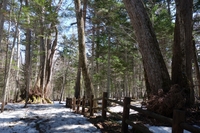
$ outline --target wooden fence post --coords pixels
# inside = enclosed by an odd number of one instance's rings
[[[128,131],[128,124],[125,122],[127,118],[128,120],[129,116],[129,113],[130,109],[126,106],[129,105],[130,105],[131,98],[129,97],[125,97],[124,100],[123,113],[122,123],[122,127],[121,132],[123,133],[127,133]]]
[[[73,100],[72,105],[72,109],[75,110],[76,102],[76,97],[74,97]]]
[[[80,103],[81,100],[80,97],[77,99],[77,113],[79,113]]]
[[[84,116],[85,110],[85,96],[83,96],[82,105],[82,113]]]
[[[66,108],[72,108],[72,99],[70,98],[66,98]]]
[[[94,114],[93,106],[94,100],[93,102],[94,96],[95,95],[91,95],[90,100],[90,116],[93,116]]]
[[[72,98],[68,98],[68,104],[69,108],[72,108]]]
[[[180,127],[180,123],[185,122],[185,111],[178,110],[174,110],[173,113],[173,118],[172,129],[172,133],[183,133],[183,129]]]
[[[68,98],[66,96],[66,109],[68,106]]]
[[[106,92],[103,93],[102,104],[102,118],[105,119],[106,119],[107,115],[106,117],[106,113],[105,109],[107,109],[107,99],[106,99],[108,95],[108,93]]]

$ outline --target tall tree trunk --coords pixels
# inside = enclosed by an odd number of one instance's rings
[[[16,21],[15,19],[15,32],[13,40],[13,43],[11,48],[11,52],[9,57],[8,62],[6,61],[7,66],[6,64],[5,69],[5,74],[4,83],[3,94],[2,99],[1,112],[5,111],[4,110],[4,108],[6,100],[6,95],[9,85],[10,76],[12,63],[13,59],[14,52],[16,39],[18,35],[19,18],[19,16],[20,12],[21,14],[21,5],[20,8]],[[7,47],[7,55],[8,53],[8,45]]]
[[[41,11],[39,23],[39,33],[40,53],[40,60],[39,71],[36,82],[34,86],[34,92],[37,96],[42,97],[42,102],[46,102],[51,103],[51,102],[49,99],[51,88],[52,71],[53,65],[53,60],[57,45],[58,37],[58,30],[56,26],[57,22],[57,18],[56,18],[50,22],[45,20],[49,19],[45,17],[47,12],[52,13],[58,13],[59,10],[61,6],[63,0],[59,0],[55,8],[47,8],[44,6],[40,6],[38,7]],[[50,12],[48,10],[51,9],[55,9],[54,11]],[[48,6],[52,7],[51,2],[50,2]],[[54,38],[54,40],[51,40],[51,38]]]
[[[83,0],[83,15],[84,27],[86,26],[86,16],[87,10],[88,0]]]
[[[167,7],[168,13],[171,17],[171,7],[170,9],[171,0],[167,0]]]
[[[1,111],[2,113],[4,111],[4,107],[6,103],[7,88],[9,88],[7,86],[9,78],[8,80],[8,73],[9,75],[8,71],[9,73],[8,69],[9,70],[8,68],[9,64],[8,66],[9,62],[8,55],[9,57],[8,52],[9,54],[8,45],[7,42],[8,44],[8,40],[7,38],[6,45],[7,43],[6,50],[6,56],[5,63],[5,67],[4,71],[5,69],[4,74],[4,85],[2,94],[2,98]],[[9,22],[8,30],[10,33],[10,27],[11,27]]]
[[[7,5],[8,0],[3,0],[0,6],[1,7],[0,10],[0,46],[1,48],[1,43],[3,36],[3,30],[5,18],[4,15],[6,14],[4,12],[6,11]]]
[[[81,69],[80,64],[79,62],[78,68],[76,80],[75,89],[75,96],[76,98],[80,98],[81,84]]]
[[[108,97],[112,96],[110,95],[111,91],[110,93],[111,87],[110,89],[111,83],[110,84],[111,79],[111,70],[110,65],[111,65],[110,61],[111,55],[110,47],[112,47],[110,45],[111,41],[110,43],[111,39],[110,41],[110,35],[107,36],[109,36],[108,39],[108,53],[107,57],[108,55],[107,62],[107,89]]]
[[[149,85],[150,94],[157,94],[158,90],[159,89],[163,89],[164,92],[168,92],[170,88],[171,84],[170,77],[168,72],[158,44],[153,28],[148,15],[145,10],[144,6],[141,0],[123,0],[131,20],[131,22],[135,31],[135,34],[138,42],[139,48],[140,51],[142,56],[144,68],[146,73],[146,75]]]
[[[62,101],[65,88],[66,81],[67,71],[69,70],[65,70],[65,72],[63,74],[63,79],[61,93],[59,102],[61,105],[61,101]]]
[[[195,70],[197,82],[198,83],[197,87],[198,86],[199,93],[198,95],[200,98],[200,72],[198,63],[197,52],[195,45],[195,41],[193,39],[193,53],[194,53],[193,57]]]
[[[95,27],[94,25],[94,29],[97,29],[95,33],[94,32],[94,37],[96,34],[96,46],[94,51],[95,53],[95,55],[94,55],[96,59],[95,64],[95,70],[94,70],[97,75],[99,74],[99,63],[98,59],[100,54],[100,24],[98,23]],[[95,91],[93,92],[98,93],[98,91],[101,92],[99,91],[100,89],[99,90],[100,86],[98,83],[95,88]],[[98,82],[99,78],[98,76],[97,80]],[[103,89],[102,90],[103,92]]]
[[[81,6],[81,4],[80,0],[74,0],[75,7],[76,13],[77,24],[78,32],[79,51],[79,60],[81,64],[83,79],[84,77],[84,81],[86,89],[86,97],[88,97],[93,94],[93,86],[91,82],[91,80],[89,74],[89,70],[87,68],[86,54],[85,49],[85,40],[84,23],[83,14]]]
[[[90,70],[91,75],[94,75],[95,71],[94,61],[95,57],[95,26],[93,23],[92,32],[92,50],[91,65],[91,72]],[[94,88],[95,91],[94,92],[95,97],[98,97],[98,85],[95,85]],[[91,80],[94,84],[93,80],[94,82],[93,77],[93,76],[91,76]]]
[[[31,82],[30,78],[31,76],[31,72],[30,70],[31,66],[30,68],[31,62],[31,56],[30,58],[31,54],[30,56],[31,46],[31,32],[30,28],[27,28],[26,31],[26,44],[25,59],[25,76],[26,92],[26,97],[25,106],[23,107],[27,107],[27,105],[29,98],[30,82]],[[28,14],[27,17],[27,23],[30,24],[30,19]],[[29,0],[26,0],[26,7],[30,6],[29,5]]]
[[[48,50],[47,59],[46,65],[45,80],[45,86],[44,93],[46,98],[48,98],[49,94],[50,86],[52,75],[52,70],[53,60],[57,44],[58,37],[58,33],[57,28],[54,24],[52,24],[50,29],[54,29],[55,33],[55,38],[53,42],[53,43],[52,45],[49,41],[51,40],[47,41],[47,52]]]
[[[131,74],[132,79],[131,82],[132,80],[132,85],[131,89],[132,93],[132,98],[135,99],[136,97],[135,93],[136,95],[135,83],[136,85],[136,73],[135,66],[136,62],[135,64],[135,60],[133,57],[132,62],[132,76]]]
[[[129,93],[128,78],[128,73],[127,66],[124,73],[124,82],[125,92],[125,96],[128,97],[130,96]],[[126,44],[124,51],[125,49],[125,54],[124,52],[125,56],[124,54],[125,58],[125,62],[126,64],[128,60],[127,59],[127,46]]]
[[[19,94],[19,89],[20,91],[19,86],[19,78],[20,80],[19,76],[20,64],[20,31],[18,28],[19,31],[18,32],[17,47],[17,65],[16,80],[16,87],[14,91],[14,102],[17,102]]]
[[[40,67],[39,71],[40,70],[38,81],[38,85],[37,87],[39,88],[34,88],[37,90],[35,91],[41,93],[43,99],[45,94],[45,91],[44,93],[45,85],[45,78],[46,66],[45,68],[46,64],[46,53],[47,55],[46,46],[45,39],[44,34],[45,36],[44,31],[45,33],[44,21],[45,17],[44,19],[44,9],[42,6],[42,14],[43,16],[41,17],[40,24],[40,35],[42,35],[38,38],[40,38]]]
[[[26,45],[25,60],[25,78],[26,82],[25,80],[26,88],[26,98],[25,107],[27,107],[27,105],[29,98],[30,85],[31,79],[30,80],[31,74],[31,66],[30,68],[31,62],[30,54],[31,44],[31,30],[29,29],[27,29],[26,34]]]
[[[183,88],[185,89],[186,95],[186,102],[188,106],[193,104],[194,103],[193,88],[192,69],[192,44],[193,46],[192,39],[192,12],[193,0],[187,0],[183,1],[181,0],[175,0],[176,4],[176,19],[174,35],[173,55],[172,62],[172,83],[174,84],[178,84]]]

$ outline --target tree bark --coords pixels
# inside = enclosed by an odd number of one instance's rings
[[[110,40],[111,42],[110,37],[110,35],[107,36],[109,36],[108,39],[108,53],[107,57],[108,55],[107,60],[107,93],[108,97],[112,96],[110,95],[111,91],[110,92],[111,88],[111,82],[110,84],[111,78],[111,67],[110,69],[111,65],[111,61],[110,63],[111,57],[111,49],[110,51],[111,47],[110,42],[111,44]]]
[[[170,9],[171,0],[167,0],[167,5],[168,13],[171,17],[171,7]]]
[[[171,84],[170,77],[168,72],[159,47],[158,42],[151,23],[147,13],[146,12],[143,4],[141,0],[123,0],[126,8],[130,17],[135,33],[138,43],[139,49],[141,53],[143,61],[144,68],[145,70],[149,85],[150,94],[157,94],[158,90],[159,89],[163,89],[164,92],[168,92],[170,88]]]
[[[61,93],[60,97],[59,102],[61,105],[61,101],[62,101],[65,88],[66,80],[67,73],[68,69],[67,68],[63,74],[63,78],[62,85]],[[65,63],[65,58],[64,61]]]
[[[3,36],[3,30],[5,18],[4,14],[5,15],[4,11],[5,13],[7,6],[7,4],[8,0],[3,0],[3,1],[0,6],[1,7],[0,10],[0,45],[1,47],[1,43]]]
[[[21,12],[21,5],[20,8],[16,21],[15,19],[15,32],[13,40],[13,45],[12,43],[11,51],[8,61],[6,61],[5,72],[4,83],[3,94],[2,99],[1,112],[5,111],[4,110],[4,108],[6,100],[6,95],[8,94],[6,94],[8,89],[10,77],[11,72],[11,68],[13,59],[14,52],[16,39],[18,34],[19,19],[19,15]],[[7,57],[8,55],[8,45],[7,47]]]
[[[125,93],[125,97],[130,97],[129,92],[128,79],[128,71],[126,67],[124,74],[124,85]],[[126,64],[128,60],[127,59],[127,55],[128,57],[127,52],[127,44],[125,47],[125,53],[124,54],[125,58],[125,62]]]
[[[30,68],[31,62],[31,53],[30,55],[31,51],[30,53],[31,49],[31,32],[30,28],[27,28],[26,31],[26,44],[25,59],[25,77],[26,91],[26,95],[25,106],[23,107],[27,107],[27,105],[29,98],[29,94],[30,86],[31,78],[30,80],[31,74],[31,68],[30,70],[31,66]],[[30,19],[28,14],[27,17],[27,24],[30,24]],[[25,3],[27,7],[29,6],[29,2],[30,1],[26,0]]]
[[[198,63],[197,52],[195,45],[195,41],[193,39],[193,54],[194,52],[193,57],[195,70],[197,82],[198,83],[197,87],[198,85],[199,92],[198,96],[200,97],[200,72]]]
[[[75,0],[74,3],[75,4],[76,16],[78,32],[78,36],[79,50],[79,59],[81,66],[82,70],[82,74],[83,76],[86,89],[86,97],[91,97],[89,96],[93,94],[93,86],[91,82],[91,80],[89,74],[89,70],[87,69],[87,65],[85,47],[85,40],[84,23],[83,14],[81,6],[81,4],[80,0]]]
[[[45,96],[44,97],[45,93],[44,95],[45,91],[44,93],[45,85],[45,78],[46,66],[45,68],[46,64],[46,59],[47,53],[45,39],[44,35],[45,37],[44,31],[45,33],[44,21],[45,17],[44,19],[44,8],[42,7],[41,6],[42,10],[41,8],[42,12],[42,15],[40,19],[40,38],[39,36],[40,44],[40,65],[39,72],[40,70],[38,77],[39,75],[38,81],[37,79],[38,83],[36,84],[38,84],[37,88],[34,88],[36,92],[37,93],[41,93],[41,97],[44,98]]]
[[[193,104],[194,103],[193,88],[192,69],[192,44],[193,46],[192,39],[192,14],[193,0],[186,0],[184,1],[180,0],[176,0],[176,18],[174,36],[173,54],[172,63],[172,83],[174,84],[178,84],[182,87],[181,88],[185,90],[186,94],[186,102],[188,106]]]
[[[75,96],[77,99],[80,98],[81,82],[81,68],[79,64],[78,68],[76,80],[75,89]]]
[[[8,49],[8,45],[7,43],[6,50],[6,56],[5,63],[5,67],[4,71],[5,69],[4,76],[4,85],[2,94],[2,98],[1,111],[2,113],[4,111],[4,107],[6,103],[6,97],[7,89],[8,87],[7,86],[8,82],[9,78],[8,80],[9,76],[8,78],[9,72],[9,67],[8,69],[9,64],[8,66],[9,63],[8,60],[9,62],[8,57],[9,56],[8,53],[9,53]],[[10,31],[10,23],[8,27],[9,30],[7,31]],[[8,43],[8,40],[7,41]]]
[[[88,0],[83,0],[83,15],[84,27],[86,27],[86,14],[87,10]]]
[[[47,45],[47,49],[48,53],[46,66],[45,79],[45,90],[44,88],[45,97],[48,97],[49,95],[48,91],[50,90],[50,86],[52,75],[52,68],[53,60],[57,44],[58,36],[58,34],[57,27],[53,24],[50,29],[54,29],[55,31],[55,38],[53,42],[53,44],[49,43]]]
[[[20,31],[18,28],[18,32],[17,47],[17,65],[16,80],[16,87],[14,91],[14,102],[17,102],[19,94],[19,89],[20,91],[19,84],[20,77],[19,77],[20,63]]]

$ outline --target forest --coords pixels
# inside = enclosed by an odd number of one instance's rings
[[[65,101],[66,97],[74,97],[79,98],[85,96],[89,98],[92,95],[97,98],[103,95],[103,92],[108,92],[108,97],[120,100],[126,97],[130,97],[133,99],[142,99],[144,104],[150,111],[167,116],[171,116],[173,109],[183,109],[196,107],[200,110],[200,73],[199,69],[200,59],[199,29],[200,30],[200,0],[73,0],[0,0],[0,7],[0,79],[1,112],[4,112],[4,108],[7,103],[24,103],[24,107],[31,103],[53,103],[53,101]]]

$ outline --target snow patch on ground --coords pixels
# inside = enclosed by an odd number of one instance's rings
[[[158,126],[144,125],[149,128],[149,130],[153,132],[154,133],[171,133],[172,131],[172,127]],[[112,107],[108,107],[108,109],[112,112],[118,113],[122,113],[123,111],[123,107],[118,105]],[[140,108],[141,106],[141,101],[133,101],[135,102],[131,102],[131,105],[135,106]],[[138,112],[131,109],[130,110],[130,114],[137,114]],[[192,133],[186,130],[184,130],[184,133]],[[121,124],[123,122],[121,121],[116,121]],[[129,129],[133,129],[132,128],[129,124],[128,128],[129,126]],[[107,115],[110,115],[110,113],[107,113]],[[101,114],[96,114],[99,115]]]
[[[42,133],[55,133],[59,132],[76,133],[100,133],[100,130],[99,130],[84,117],[81,115],[72,113],[70,109],[66,108],[64,104],[60,104],[57,102],[53,103],[55,104],[34,104],[28,105],[28,108],[23,108],[24,104],[19,104],[15,103],[15,104],[10,103],[5,106],[5,111],[2,113],[0,113],[0,132],[5,133]]]
[[[98,129],[92,124],[82,115],[77,114],[73,113],[71,109],[65,107],[65,104],[59,104],[58,102],[54,102],[54,104],[34,104],[28,105],[28,108],[23,108],[24,104],[12,103],[7,104],[5,107],[5,111],[2,113],[0,113],[0,133],[54,133],[65,133],[100,133],[100,130]],[[159,126],[155,126],[145,125],[154,133],[169,133],[173,132],[171,127]],[[123,107],[116,105],[117,106],[109,107],[109,110],[116,113],[118,112],[122,112],[123,111]],[[138,102],[133,102],[130,104],[138,107],[142,107],[141,106],[140,102],[136,101]],[[132,110],[130,110],[130,111],[131,114],[135,114],[139,112]],[[184,133],[191,133],[188,131],[184,130]],[[101,112],[98,113],[94,115],[101,115]],[[130,130],[133,127],[129,126]],[[121,123],[121,120],[117,122]]]
[[[149,129],[151,131],[154,133],[171,133],[172,132],[172,128],[171,127],[157,126],[152,126],[146,125]],[[192,133],[186,130],[184,130],[184,133]]]

